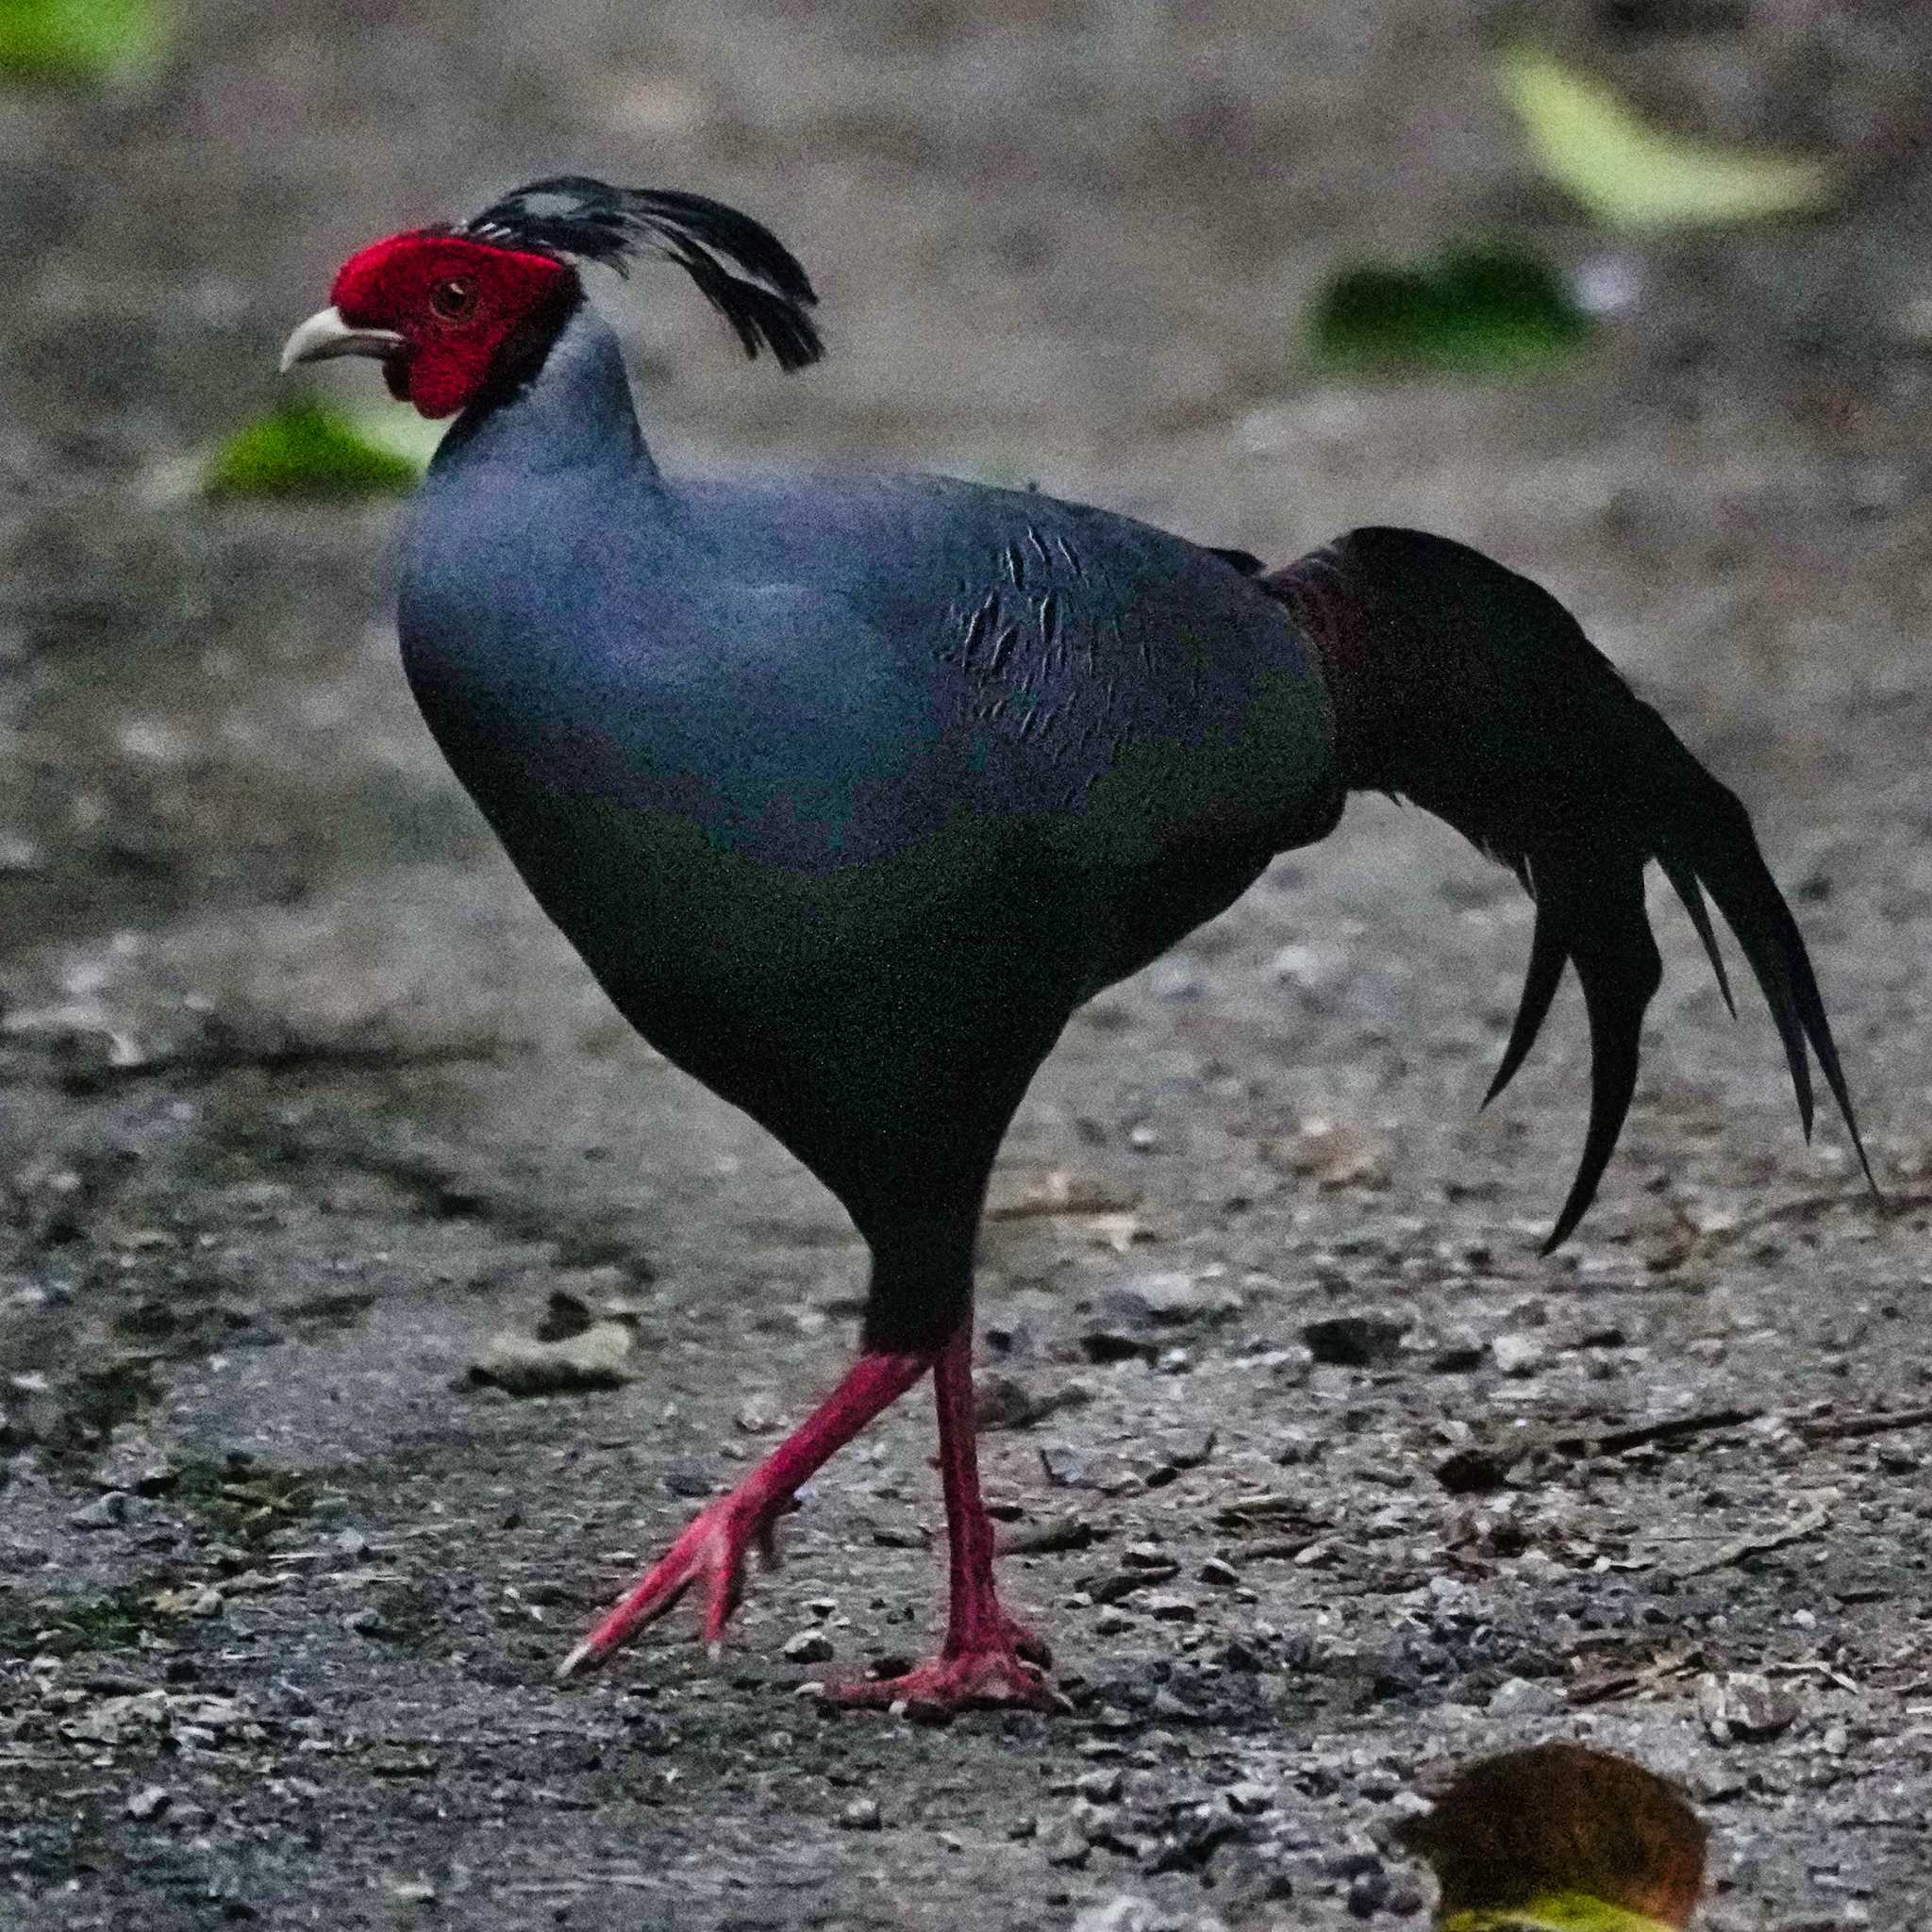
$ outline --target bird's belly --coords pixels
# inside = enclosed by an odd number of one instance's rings
[[[1092,977],[1071,917],[1062,930],[1041,925],[1034,874],[1023,866],[1003,881],[979,866],[963,874],[947,851],[909,851],[830,870],[796,872],[732,847],[687,818],[565,808],[543,815],[519,812],[497,824],[517,869],[620,1011],[665,1057],[770,1130],[857,1211],[872,1190],[902,1194],[949,1173],[955,1148],[994,1146],[1015,1104]]]
[[[1239,894],[1323,786],[1295,778],[1298,708],[1291,701],[1279,766],[1249,741],[1186,747],[1153,739],[1078,775],[1050,733],[1026,734],[996,758],[971,733],[948,729],[925,685],[899,677],[862,704],[836,678],[741,691],[719,658],[613,665],[496,639],[488,650],[421,649],[406,638],[406,662],[426,722],[537,898],[627,1019],[667,1057],[760,1120],[825,1176],[854,1143],[853,1123],[908,1124],[904,1147],[931,1137],[936,1118],[1000,1122],[1081,999],[1142,964]]]

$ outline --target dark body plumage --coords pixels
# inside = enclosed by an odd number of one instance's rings
[[[1207,550],[1104,511],[941,479],[677,486],[659,475],[637,436],[615,340],[588,308],[572,320],[533,386],[477,424],[458,424],[415,507],[401,591],[404,661],[431,729],[536,893],[627,1017],[669,1057],[766,1124],[840,1195],[878,1253],[869,1336],[897,1344],[942,1336],[964,1310],[963,1245],[936,1280],[934,1226],[971,1227],[995,1149],[1025,1086],[1074,1007],[1231,903],[1277,852],[1329,830],[1343,802],[1327,703],[1307,637],[1256,582]]]

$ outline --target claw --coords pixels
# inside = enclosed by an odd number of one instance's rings
[[[1073,1708],[1043,1674],[1052,1663],[1049,1648],[1029,1627],[994,1604],[986,1622],[968,1626],[969,1634],[951,1638],[938,1657],[885,1678],[836,1679],[809,1687],[825,1702],[848,1707],[886,1708],[900,1714],[948,1716],[963,1708],[1017,1707],[1063,1713]]]

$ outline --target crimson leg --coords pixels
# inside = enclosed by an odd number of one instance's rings
[[[705,1584],[704,1638],[715,1647],[742,1594],[744,1556],[752,1544],[768,1542],[774,1520],[801,1484],[918,1380],[933,1363],[933,1354],[922,1351],[863,1354],[821,1407],[738,1487],[698,1514],[666,1554],[598,1624],[558,1668],[559,1678],[603,1660],[671,1608],[695,1582]]]
[[[912,1705],[947,1709],[982,1705],[1024,1705],[1046,1710],[1061,1705],[1037,1667],[1050,1661],[1045,1646],[999,1604],[993,1574],[993,1532],[981,1494],[977,1464],[971,1364],[972,1323],[970,1316],[941,1348],[934,1363],[941,1476],[947,1517],[949,1557],[949,1613],[947,1633],[939,1657],[895,1678],[827,1684],[823,1694],[841,1704],[873,1706]]]

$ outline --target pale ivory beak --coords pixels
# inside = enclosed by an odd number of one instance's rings
[[[280,358],[280,372],[286,375],[298,364],[351,356],[385,358],[404,347],[404,338],[389,330],[354,328],[344,322],[339,310],[332,306],[314,314],[300,325],[286,341]]]

